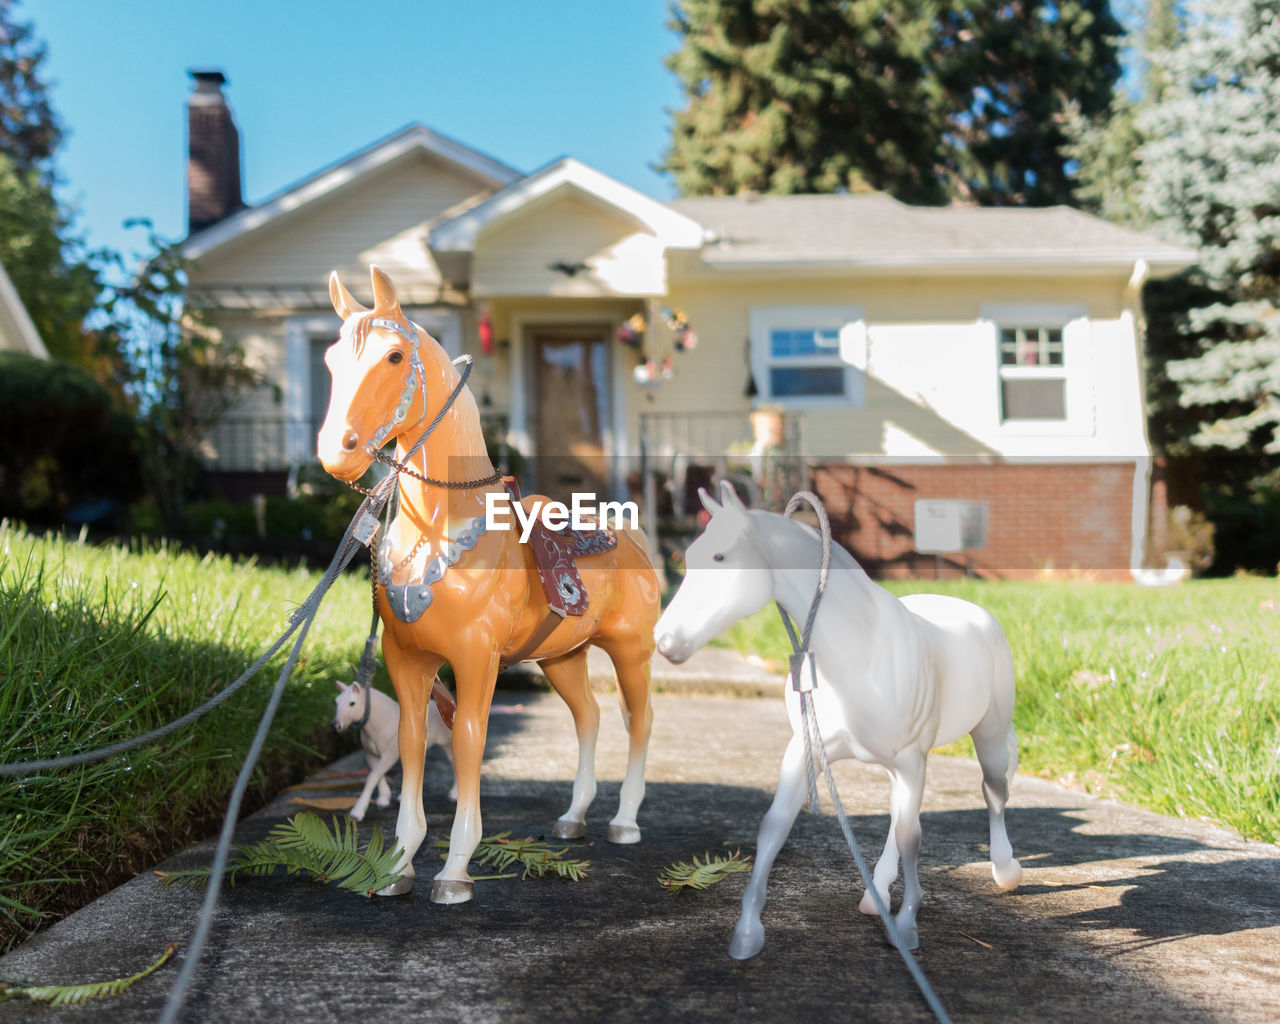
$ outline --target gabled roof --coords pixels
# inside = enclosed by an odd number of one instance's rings
[[[572,158],[564,158],[515,182],[463,213],[432,228],[429,237],[430,248],[438,253],[473,251],[477,237],[485,227],[555,193],[565,190],[573,191],[630,219],[652,231],[664,248],[697,249],[703,242],[704,230],[696,220],[627,186]]]
[[[32,321],[26,308],[2,265],[0,265],[0,348],[28,353],[44,359],[49,359],[49,353]]]
[[[974,269],[1024,268],[1032,271],[1061,266],[1130,267],[1144,259],[1156,276],[1177,272],[1196,261],[1194,252],[1109,223],[1069,207],[1031,208],[914,207],[877,193],[845,195],[751,196],[689,198],[669,202],[671,208],[703,224],[710,237],[701,254],[703,264],[720,269],[757,269],[782,266],[811,269],[823,265],[875,268]]]
[[[492,158],[419,124],[414,124],[287,188],[256,206],[246,208],[188,238],[182,245],[183,255],[189,259],[196,259],[221,246],[331,193],[359,177],[415,151],[425,152],[476,178],[483,187],[499,189],[522,177],[520,172]]]

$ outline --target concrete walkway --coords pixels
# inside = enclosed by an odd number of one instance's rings
[[[226,892],[183,1019],[187,1022],[518,1021],[597,1022],[716,1021],[928,1021],[932,1018],[878,923],[856,912],[861,886],[830,811],[801,817],[776,866],[765,913],[766,947],[754,961],[735,962],[726,953],[746,876],[736,876],[706,891],[669,895],[656,881],[664,865],[728,848],[751,854],[789,732],[781,701],[686,693],[657,695],[640,845],[616,848],[603,840],[625,762],[625,736],[617,713],[604,714],[598,764],[602,782],[585,839],[571,854],[591,860],[590,877],[580,882],[511,879],[478,882],[474,903],[451,908],[429,903],[428,880],[450,821],[447,768],[433,751],[427,787],[430,836],[418,858],[419,886],[409,897],[370,900],[298,880],[249,880]],[[976,761],[935,756],[925,799],[919,960],[954,1021],[1038,1021],[1131,1024],[1135,1021],[1275,1022],[1280,1019],[1280,848],[1247,842],[1217,828],[1146,813],[1022,776],[1016,780],[1007,822],[1025,881],[1014,895],[997,891],[984,858],[986,822]],[[99,980],[133,973],[190,932],[201,893],[158,886],[142,875],[0,959],[0,976],[52,982]],[[494,705],[483,787],[484,831],[543,836],[567,804],[576,748],[568,711],[549,693],[506,693]],[[15,1000],[0,1006],[0,1024],[19,1020],[133,1022],[156,1020],[177,971],[172,963],[115,1000],[56,1010]],[[888,786],[881,772],[843,761],[836,774],[856,832],[871,857],[884,839]],[[296,789],[240,826],[241,841],[262,837],[277,820],[298,810]],[[169,868],[208,864],[213,844],[203,844],[171,860]],[[390,831],[394,812],[370,815]]]

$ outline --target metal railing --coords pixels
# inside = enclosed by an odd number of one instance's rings
[[[200,447],[200,456],[207,469],[217,472],[277,472],[317,464],[316,440],[321,420],[284,417],[232,416],[222,420],[209,431]],[[506,462],[508,419],[504,414],[482,415],[486,436],[496,440],[494,455],[499,461]]]
[[[697,511],[696,489],[714,478],[732,478],[752,504],[781,511],[792,493],[809,485],[804,455],[805,423],[802,414],[763,411],[755,416],[745,410],[684,413],[642,413],[640,419],[640,444],[645,485],[670,494],[670,514],[680,517]],[[658,502],[665,513],[666,502]]]

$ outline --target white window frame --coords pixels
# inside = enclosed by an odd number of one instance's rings
[[[861,308],[856,306],[775,306],[752,308],[750,312],[750,355],[751,371],[757,388],[756,405],[768,404],[800,409],[838,406],[843,407],[863,407],[866,401],[867,329]],[[771,392],[771,369],[786,367],[828,367],[841,364],[844,371],[843,395],[774,396]],[[839,334],[839,349],[837,358],[814,356],[772,357],[770,350],[770,334],[776,329],[836,330]]]
[[[1093,433],[1094,410],[1093,406],[1091,329],[1087,308],[1076,304],[1020,303],[1016,304],[984,304],[981,309],[982,320],[989,328],[989,353],[993,368],[994,418],[999,433],[1006,436],[1081,436]],[[1003,419],[1001,384],[1006,380],[1028,380],[1063,380],[1064,417],[1060,419]],[[1061,330],[1063,358],[1062,366],[1004,367],[1001,360],[1001,328],[1055,328]]]

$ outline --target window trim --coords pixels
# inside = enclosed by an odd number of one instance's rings
[[[752,376],[756,386],[755,405],[776,405],[799,409],[830,407],[861,407],[865,405],[865,375],[867,363],[867,329],[861,308],[856,306],[771,306],[751,308],[750,315],[749,358]],[[844,369],[843,395],[772,395],[770,369],[787,367],[832,367],[838,365]],[[837,330],[839,337],[838,351],[833,357],[815,356],[772,357],[770,353],[770,332],[778,329]]]
[[[1091,329],[1087,307],[1079,304],[1027,303],[994,303],[981,306],[981,320],[989,329],[989,356],[993,370],[993,420],[999,434],[1007,436],[1054,436],[1087,435],[1093,432],[1093,406]],[[1004,419],[1001,386],[1005,380],[1063,380],[1064,417],[1060,419]],[[1003,366],[1001,359],[1001,329],[1011,327],[1059,328],[1062,332],[1063,361],[1061,366]]]

